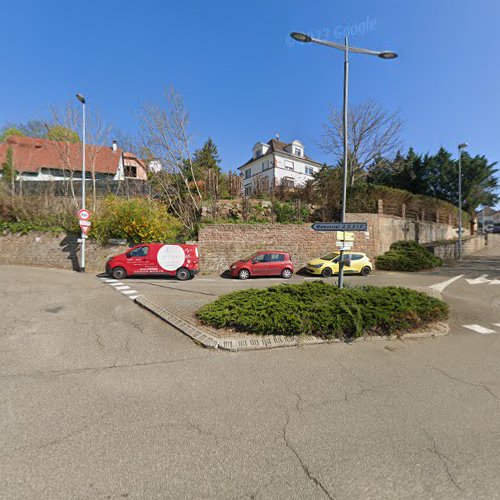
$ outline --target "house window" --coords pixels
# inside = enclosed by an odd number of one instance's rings
[[[251,169],[247,169],[246,171],[245,169],[245,179],[249,179],[251,176]]]
[[[252,189],[251,185],[246,185],[244,188],[244,192],[245,196],[250,196],[251,194]]]
[[[124,171],[125,175],[125,177],[134,178],[138,177],[137,176],[137,167],[135,166],[125,165]]]
[[[285,177],[282,179],[282,183],[283,187],[288,188],[294,188],[294,179],[289,177]]]
[[[305,168],[305,172],[307,175],[311,175],[312,176],[314,172],[313,168],[311,167],[306,166]]]
[[[302,152],[301,149],[297,148],[294,148],[294,154],[298,156],[302,156]]]
[[[270,165],[270,161],[268,160],[264,161],[266,162],[262,162],[262,171],[264,171],[268,169],[269,169]]]
[[[294,162],[289,160],[285,160],[285,168],[290,170],[294,170]]]

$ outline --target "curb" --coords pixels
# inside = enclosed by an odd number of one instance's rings
[[[229,337],[219,338],[212,335],[203,329],[180,318],[175,314],[160,306],[144,296],[139,296],[133,301],[204,347],[224,350],[232,352],[255,350],[306,345],[339,343],[345,341],[338,339],[323,339],[311,336],[254,336],[247,338],[233,338]],[[352,341],[354,343],[364,341],[377,340],[416,339],[443,336],[449,334],[449,324],[444,322],[436,322],[421,330],[401,335],[361,337]]]

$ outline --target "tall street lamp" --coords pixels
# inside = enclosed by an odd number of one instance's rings
[[[75,97],[82,103],[82,170],[81,193],[82,198],[81,205],[81,209],[85,209],[86,188],[85,151],[86,134],[85,125],[85,106],[86,102],[84,96],[78,93]],[[82,230],[81,237],[81,263],[80,270],[83,274],[85,271],[85,248],[86,236]]]
[[[341,223],[345,222],[346,204],[346,198],[348,162],[348,90],[349,68],[349,60],[348,58],[349,52],[368,55],[376,56],[382,59],[393,59],[397,57],[397,53],[390,51],[379,51],[349,46],[348,39],[346,36],[344,45],[325,40],[317,39],[302,33],[293,32],[289,35],[297,41],[305,43],[315,43],[339,50],[344,52],[344,81],[343,104],[343,134],[344,138],[343,153],[343,179],[342,200]],[[343,288],[344,263],[343,248],[340,252],[339,272],[338,287]]]
[[[469,145],[466,143],[462,143],[458,145],[458,154],[459,158],[458,171],[458,260],[461,260],[462,256],[462,176],[461,169],[462,151]]]

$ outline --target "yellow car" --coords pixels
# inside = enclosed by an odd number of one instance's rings
[[[339,272],[339,267],[340,253],[336,252],[320,258],[312,260],[307,264],[306,269],[310,274],[316,275],[320,275],[323,277],[329,277]],[[358,252],[344,252],[344,257],[346,261],[344,265],[344,273],[349,274],[360,274],[366,277],[372,270],[372,263],[366,254]]]

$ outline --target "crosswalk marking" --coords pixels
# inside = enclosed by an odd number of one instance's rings
[[[122,285],[124,286],[120,286],[114,287],[118,290],[125,290],[130,289],[130,287],[126,285]]]
[[[130,290],[123,290],[122,293],[125,294],[137,294],[137,291],[133,290],[132,290],[128,289]]]
[[[117,287],[117,286],[124,285],[124,283],[120,282],[116,282],[112,283],[108,283],[112,286]]]
[[[487,335],[492,334],[497,332],[494,330],[489,329],[477,324],[471,324],[469,325],[463,325],[463,327],[484,335]]]
[[[130,295],[127,297],[131,299],[134,300],[140,296],[138,295]]]

